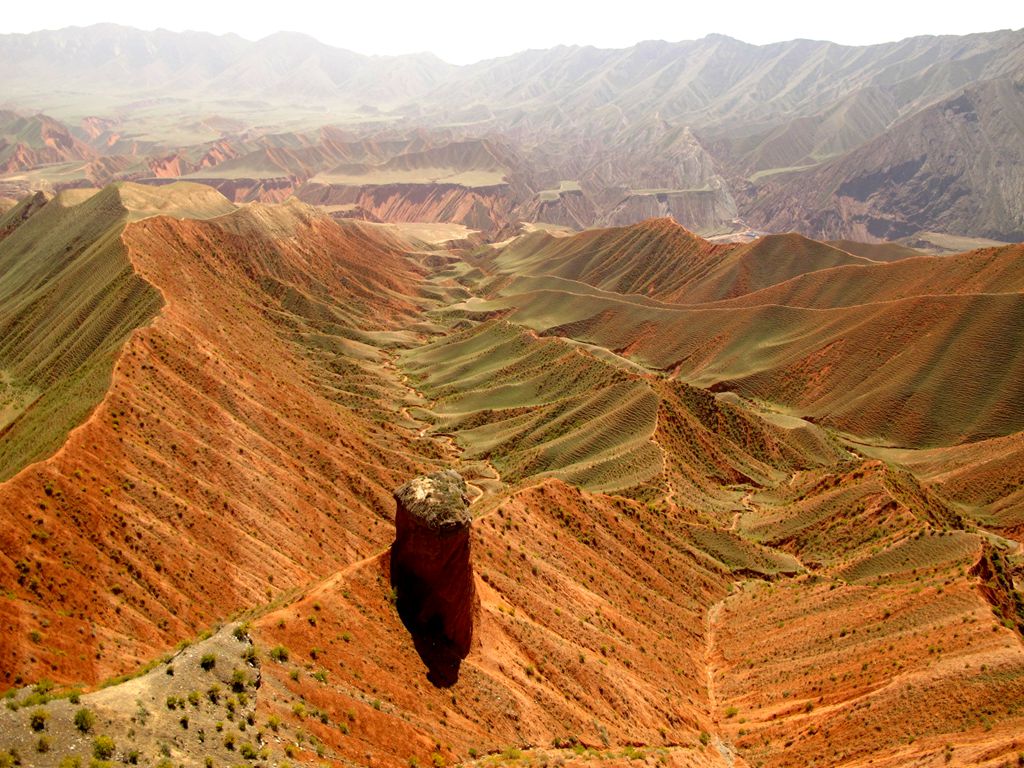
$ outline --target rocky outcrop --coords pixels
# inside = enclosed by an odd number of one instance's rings
[[[969,571],[969,575],[977,577],[981,594],[992,607],[994,613],[1003,625],[1024,635],[1024,596],[1015,587],[1013,567],[1002,553],[991,545],[986,543],[979,558]]]
[[[391,582],[397,593],[399,614],[413,635],[422,656],[432,671],[440,666],[449,668],[467,655],[471,646],[478,600],[476,595],[470,558],[470,528],[472,520],[465,481],[456,471],[447,470],[415,478],[396,490],[396,537],[391,549]]]

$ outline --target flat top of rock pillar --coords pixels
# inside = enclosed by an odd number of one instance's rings
[[[467,486],[460,474],[452,469],[414,478],[400,487],[393,494],[400,508],[404,509],[424,525],[434,530],[447,530],[469,526],[472,521],[467,494]]]

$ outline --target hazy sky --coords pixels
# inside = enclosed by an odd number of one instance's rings
[[[452,0],[398,0],[314,2],[239,2],[235,0],[111,1],[23,0],[5,4],[0,32],[25,32],[110,21],[146,29],[199,30],[217,33],[233,32],[254,40],[280,30],[305,32],[324,42],[363,53],[394,54],[429,50],[454,63],[467,63],[530,48],[545,48],[560,44],[588,44],[603,47],[625,47],[644,39],[688,40],[717,31],[754,44],[799,38],[826,39],[850,45],[884,42],[922,34],[954,34],[1024,27],[1024,3],[1019,0],[971,0],[967,2],[887,0],[858,0],[840,5],[826,0],[714,0],[662,2],[647,0],[568,2],[561,0],[507,0],[503,2]]]

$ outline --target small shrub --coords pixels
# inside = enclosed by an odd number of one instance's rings
[[[78,757],[70,756],[65,756],[58,764],[59,768],[81,768],[81,762]]]
[[[700,742],[703,746],[707,746],[710,742],[710,735],[705,731],[701,731],[699,738]]]
[[[41,736],[38,740],[35,748],[37,753],[46,753],[50,751],[51,744],[49,738],[45,736]]]
[[[74,717],[74,725],[81,733],[88,733],[92,728],[94,724],[94,717],[91,711],[86,708],[81,708],[76,713]]]
[[[46,710],[42,709],[36,709],[30,714],[29,723],[32,730],[38,732],[44,730],[49,716]]]
[[[289,651],[282,645],[278,645],[270,650],[269,654],[271,659],[280,663],[288,662],[289,656]]]
[[[96,737],[93,742],[93,756],[99,760],[108,760],[112,758],[116,749],[115,741],[110,737],[105,735]]]
[[[216,666],[216,656],[210,652],[202,656],[200,660],[200,667],[205,671],[210,671]]]
[[[247,742],[242,744],[239,750],[241,757],[248,760],[255,760],[258,756],[257,750],[249,743]]]

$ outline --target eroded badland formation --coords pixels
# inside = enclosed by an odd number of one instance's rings
[[[365,58],[283,34],[259,41],[101,27],[0,38],[0,65],[11,110],[0,114],[0,345],[0,691],[0,766],[473,765],[865,766],[1024,765],[1024,244],[1024,36],[1019,32],[911,40],[861,50],[804,41],[755,48],[724,37],[611,51],[563,47],[457,68],[430,57]]]

